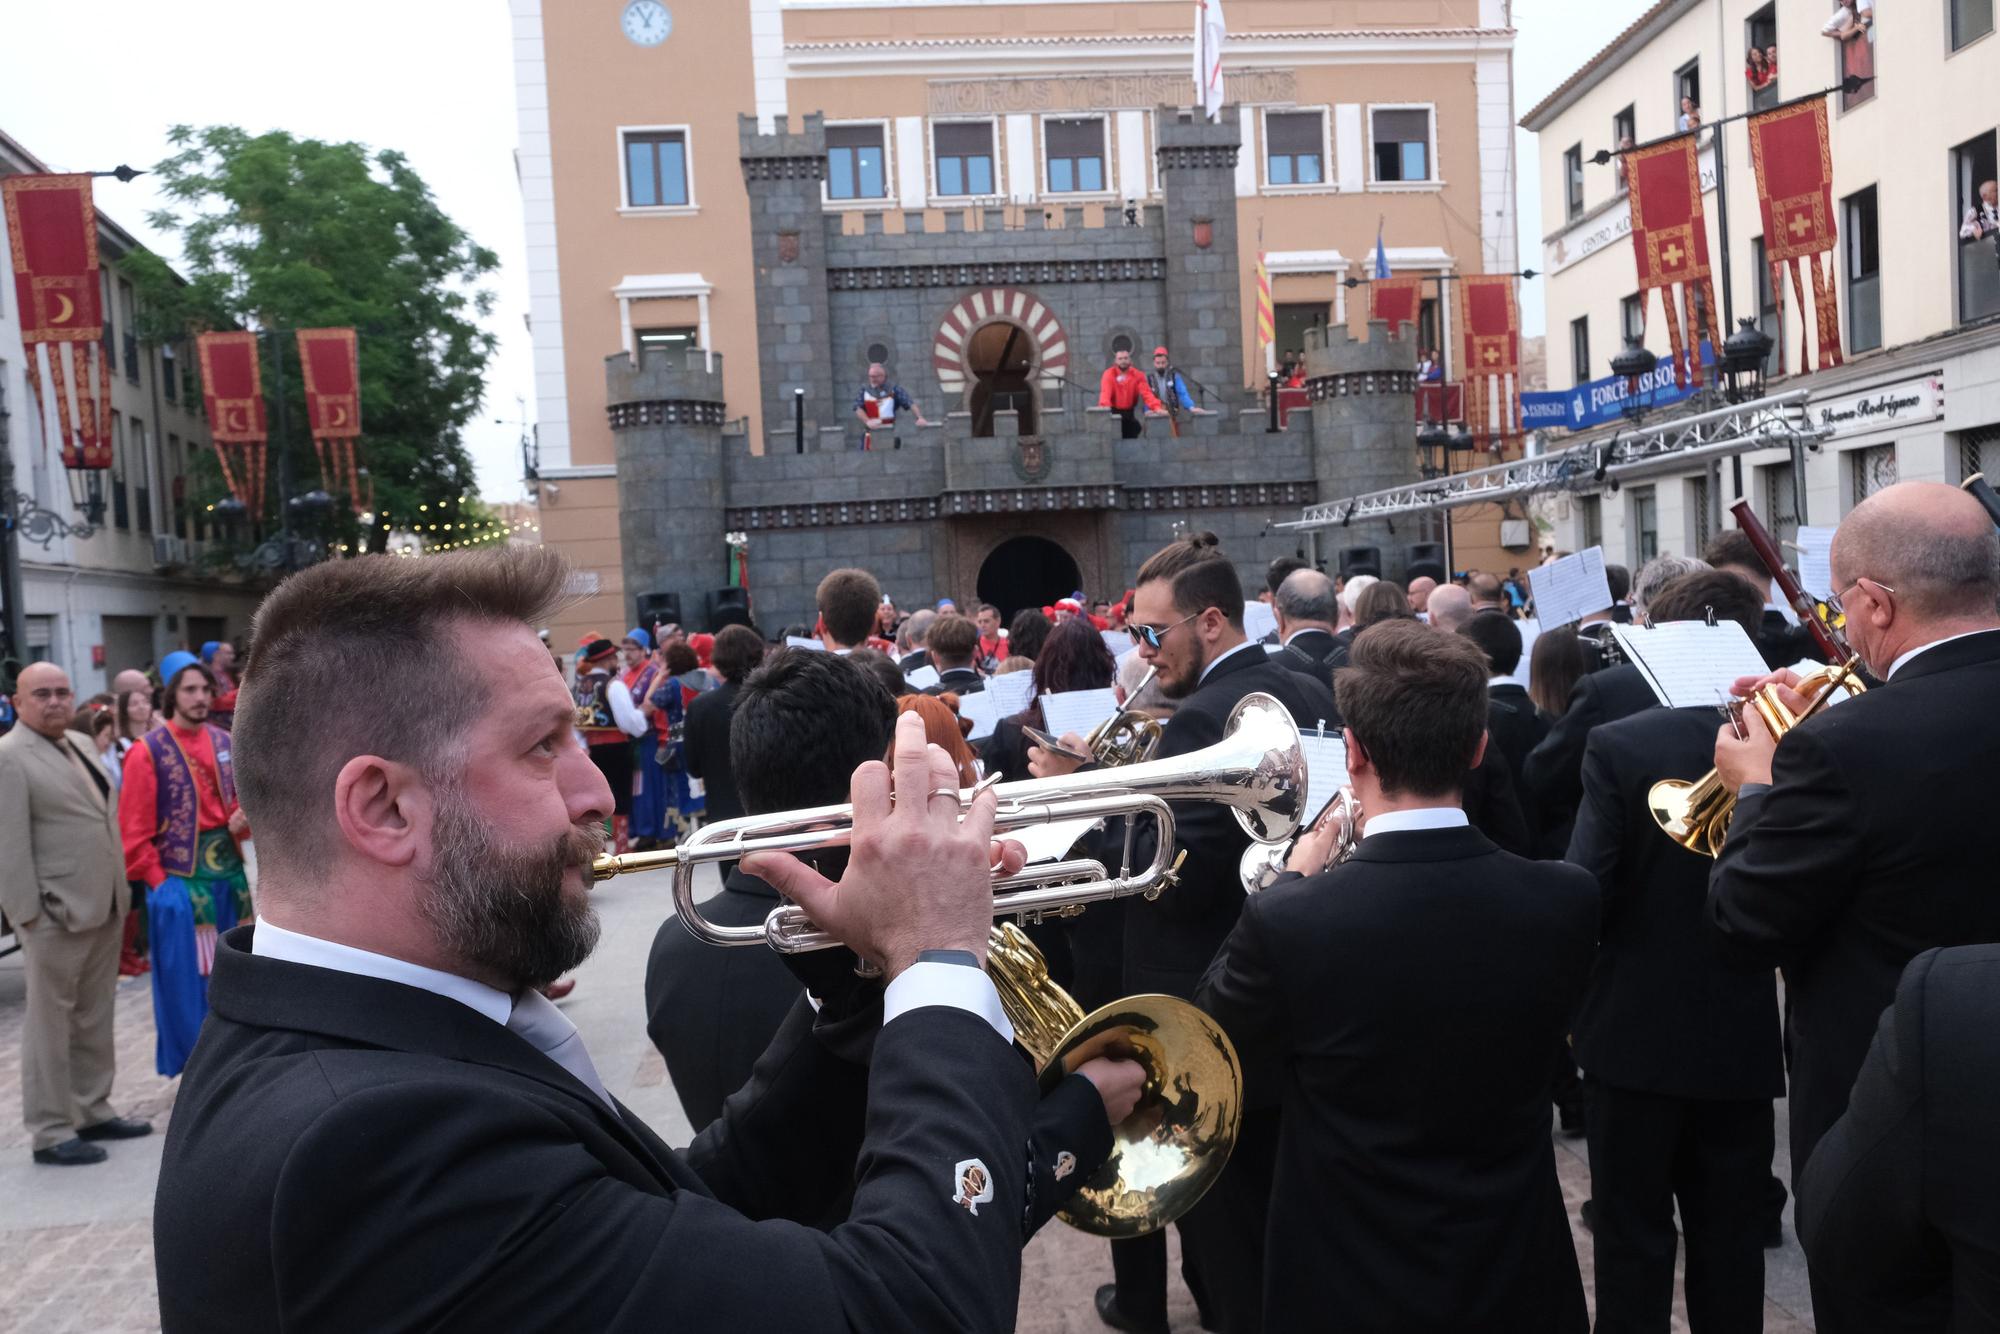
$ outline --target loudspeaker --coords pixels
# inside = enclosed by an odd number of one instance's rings
[[[680,595],[668,592],[651,592],[640,595],[637,602],[638,621],[650,633],[656,625],[663,623],[682,623],[682,609]]]
[[[707,629],[712,633],[730,625],[752,625],[747,590],[741,587],[733,586],[713,591],[709,596],[709,614],[707,618]]]
[[[1429,577],[1442,584],[1447,581],[1448,572],[1445,561],[1445,549],[1442,543],[1430,542],[1411,543],[1407,548],[1405,576],[1407,581],[1422,577]]]
[[[1339,553],[1339,577],[1344,580],[1360,574],[1367,574],[1380,578],[1382,571],[1381,551],[1377,545],[1342,547]]]

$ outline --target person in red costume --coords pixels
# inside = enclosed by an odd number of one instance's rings
[[[200,657],[203,664],[207,666],[214,680],[215,698],[209,716],[209,722],[227,732],[231,728],[237,695],[235,646],[227,641],[209,641],[202,644]]]
[[[207,1013],[207,983],[219,933],[253,917],[251,896],[238,841],[249,836],[248,824],[237,802],[229,734],[209,721],[215,694],[215,677],[188,654],[166,659],[165,721],[126,753],[118,811],[128,879],[147,885],[148,927],[157,1036],[156,1067],[163,1076],[179,1075]]]
[[[1122,349],[1115,353],[1114,365],[1106,370],[1101,379],[1098,407],[1112,409],[1120,415],[1122,438],[1137,438],[1144,433],[1136,412],[1137,404],[1143,402],[1149,415],[1165,415],[1165,407],[1148,384],[1146,375],[1132,364],[1130,351]]]

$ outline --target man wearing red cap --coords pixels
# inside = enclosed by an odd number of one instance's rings
[[[1136,415],[1137,404],[1143,401],[1149,414],[1165,414],[1165,407],[1149,386],[1145,375],[1132,365],[1130,351],[1122,348],[1115,353],[1113,367],[1107,369],[1102,376],[1098,406],[1115,410],[1121,417],[1122,438],[1131,439],[1143,435],[1143,428]]]

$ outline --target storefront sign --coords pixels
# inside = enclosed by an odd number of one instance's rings
[[[1809,402],[1808,409],[1814,424],[1831,432],[1834,439],[1870,434],[1910,424],[1937,420],[1943,414],[1943,388],[1941,376],[1932,375],[1858,393]]]

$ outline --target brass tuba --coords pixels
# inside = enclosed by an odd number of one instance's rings
[[[1715,858],[1720,856],[1738,798],[1724,785],[1718,771],[1712,769],[1699,780],[1662,779],[1651,786],[1647,803],[1654,819],[1665,834],[1685,849]],[[1743,701],[1745,714],[1753,711],[1774,738],[1779,738],[1833,701],[1836,692],[1844,691],[1849,698],[1865,692],[1866,687],[1855,671],[1860,659],[1856,656],[1839,665],[1818,669],[1801,678],[1796,690],[1809,701],[1805,710],[1795,715],[1783,702],[1774,683],[1761,686]]]
[[[1326,861],[1317,871],[1323,872],[1343,863],[1351,857],[1359,843],[1364,815],[1351,787],[1344,786],[1314,823],[1313,830],[1332,820],[1339,829]],[[1246,894],[1257,893],[1269,888],[1284,871],[1297,841],[1306,836],[1303,832],[1290,840],[1271,844],[1252,842],[1242,855],[1239,868],[1243,890]]]

